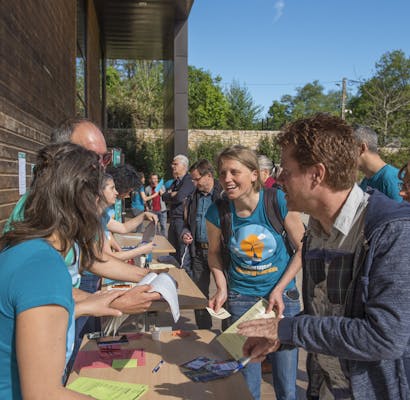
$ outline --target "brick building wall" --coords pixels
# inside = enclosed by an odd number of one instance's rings
[[[49,141],[51,128],[66,116],[74,113],[75,75],[75,38],[76,32],[75,17],[76,5],[75,1],[56,0],[45,2],[41,0],[15,0],[3,2],[0,24],[2,33],[0,63],[0,230],[19,197],[18,188],[18,152],[25,152],[27,161],[26,170],[28,186],[30,181],[31,165],[34,161],[36,151]]]
[[[19,197],[18,153],[23,152],[26,156],[26,186],[30,185],[32,165],[35,161],[35,154],[44,145],[49,143],[51,130],[66,118],[75,116],[76,83],[77,15],[77,0],[55,0],[51,1],[37,0],[15,0],[3,2],[0,20],[0,30],[2,34],[0,52],[0,232]],[[93,0],[88,0],[87,5],[87,62],[88,66],[87,83],[87,105],[89,117],[101,125],[102,117],[100,90],[100,76],[101,48],[98,22]]]

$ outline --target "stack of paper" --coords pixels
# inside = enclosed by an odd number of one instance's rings
[[[106,380],[82,377],[80,377],[70,384],[68,386],[69,389],[90,396],[95,399],[100,400],[106,400],[110,399],[121,400],[137,400],[148,391],[148,386],[143,384],[133,384],[121,382]]]

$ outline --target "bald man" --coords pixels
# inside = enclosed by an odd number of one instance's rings
[[[103,166],[109,165],[111,158],[111,153],[108,153],[105,139],[103,134],[99,128],[88,119],[80,118],[67,119],[51,132],[51,143],[58,143],[69,141],[82,146],[97,153],[100,157],[100,161]],[[94,263],[90,269],[91,273],[111,279],[124,281],[137,282],[148,272],[144,269],[133,266],[106,254],[101,254],[101,260]],[[149,286],[145,285],[134,289],[132,292],[125,292],[124,295],[114,301],[111,305],[114,308],[128,314],[139,313],[146,311],[154,300],[158,300],[161,296],[157,293],[148,293]],[[22,220],[24,217],[24,206],[27,195],[27,193],[19,199],[7,222],[4,231],[10,230],[12,221]],[[84,301],[90,294],[78,289],[79,283],[73,275],[73,296],[76,302]],[[70,261],[66,259],[67,266],[70,266]]]

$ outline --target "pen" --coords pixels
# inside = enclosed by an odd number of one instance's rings
[[[158,372],[158,371],[163,363],[164,363],[164,360],[161,359],[155,367],[153,368],[152,373],[154,373]]]
[[[238,366],[233,372],[233,373],[237,372],[242,369],[246,367],[246,366],[249,362],[251,359],[251,357],[243,357],[238,360]]]

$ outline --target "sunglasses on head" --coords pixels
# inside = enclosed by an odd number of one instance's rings
[[[106,152],[108,153],[100,154],[99,157],[100,157],[99,161],[101,165],[105,167],[109,165],[111,163],[112,159],[112,153],[110,152]]]

